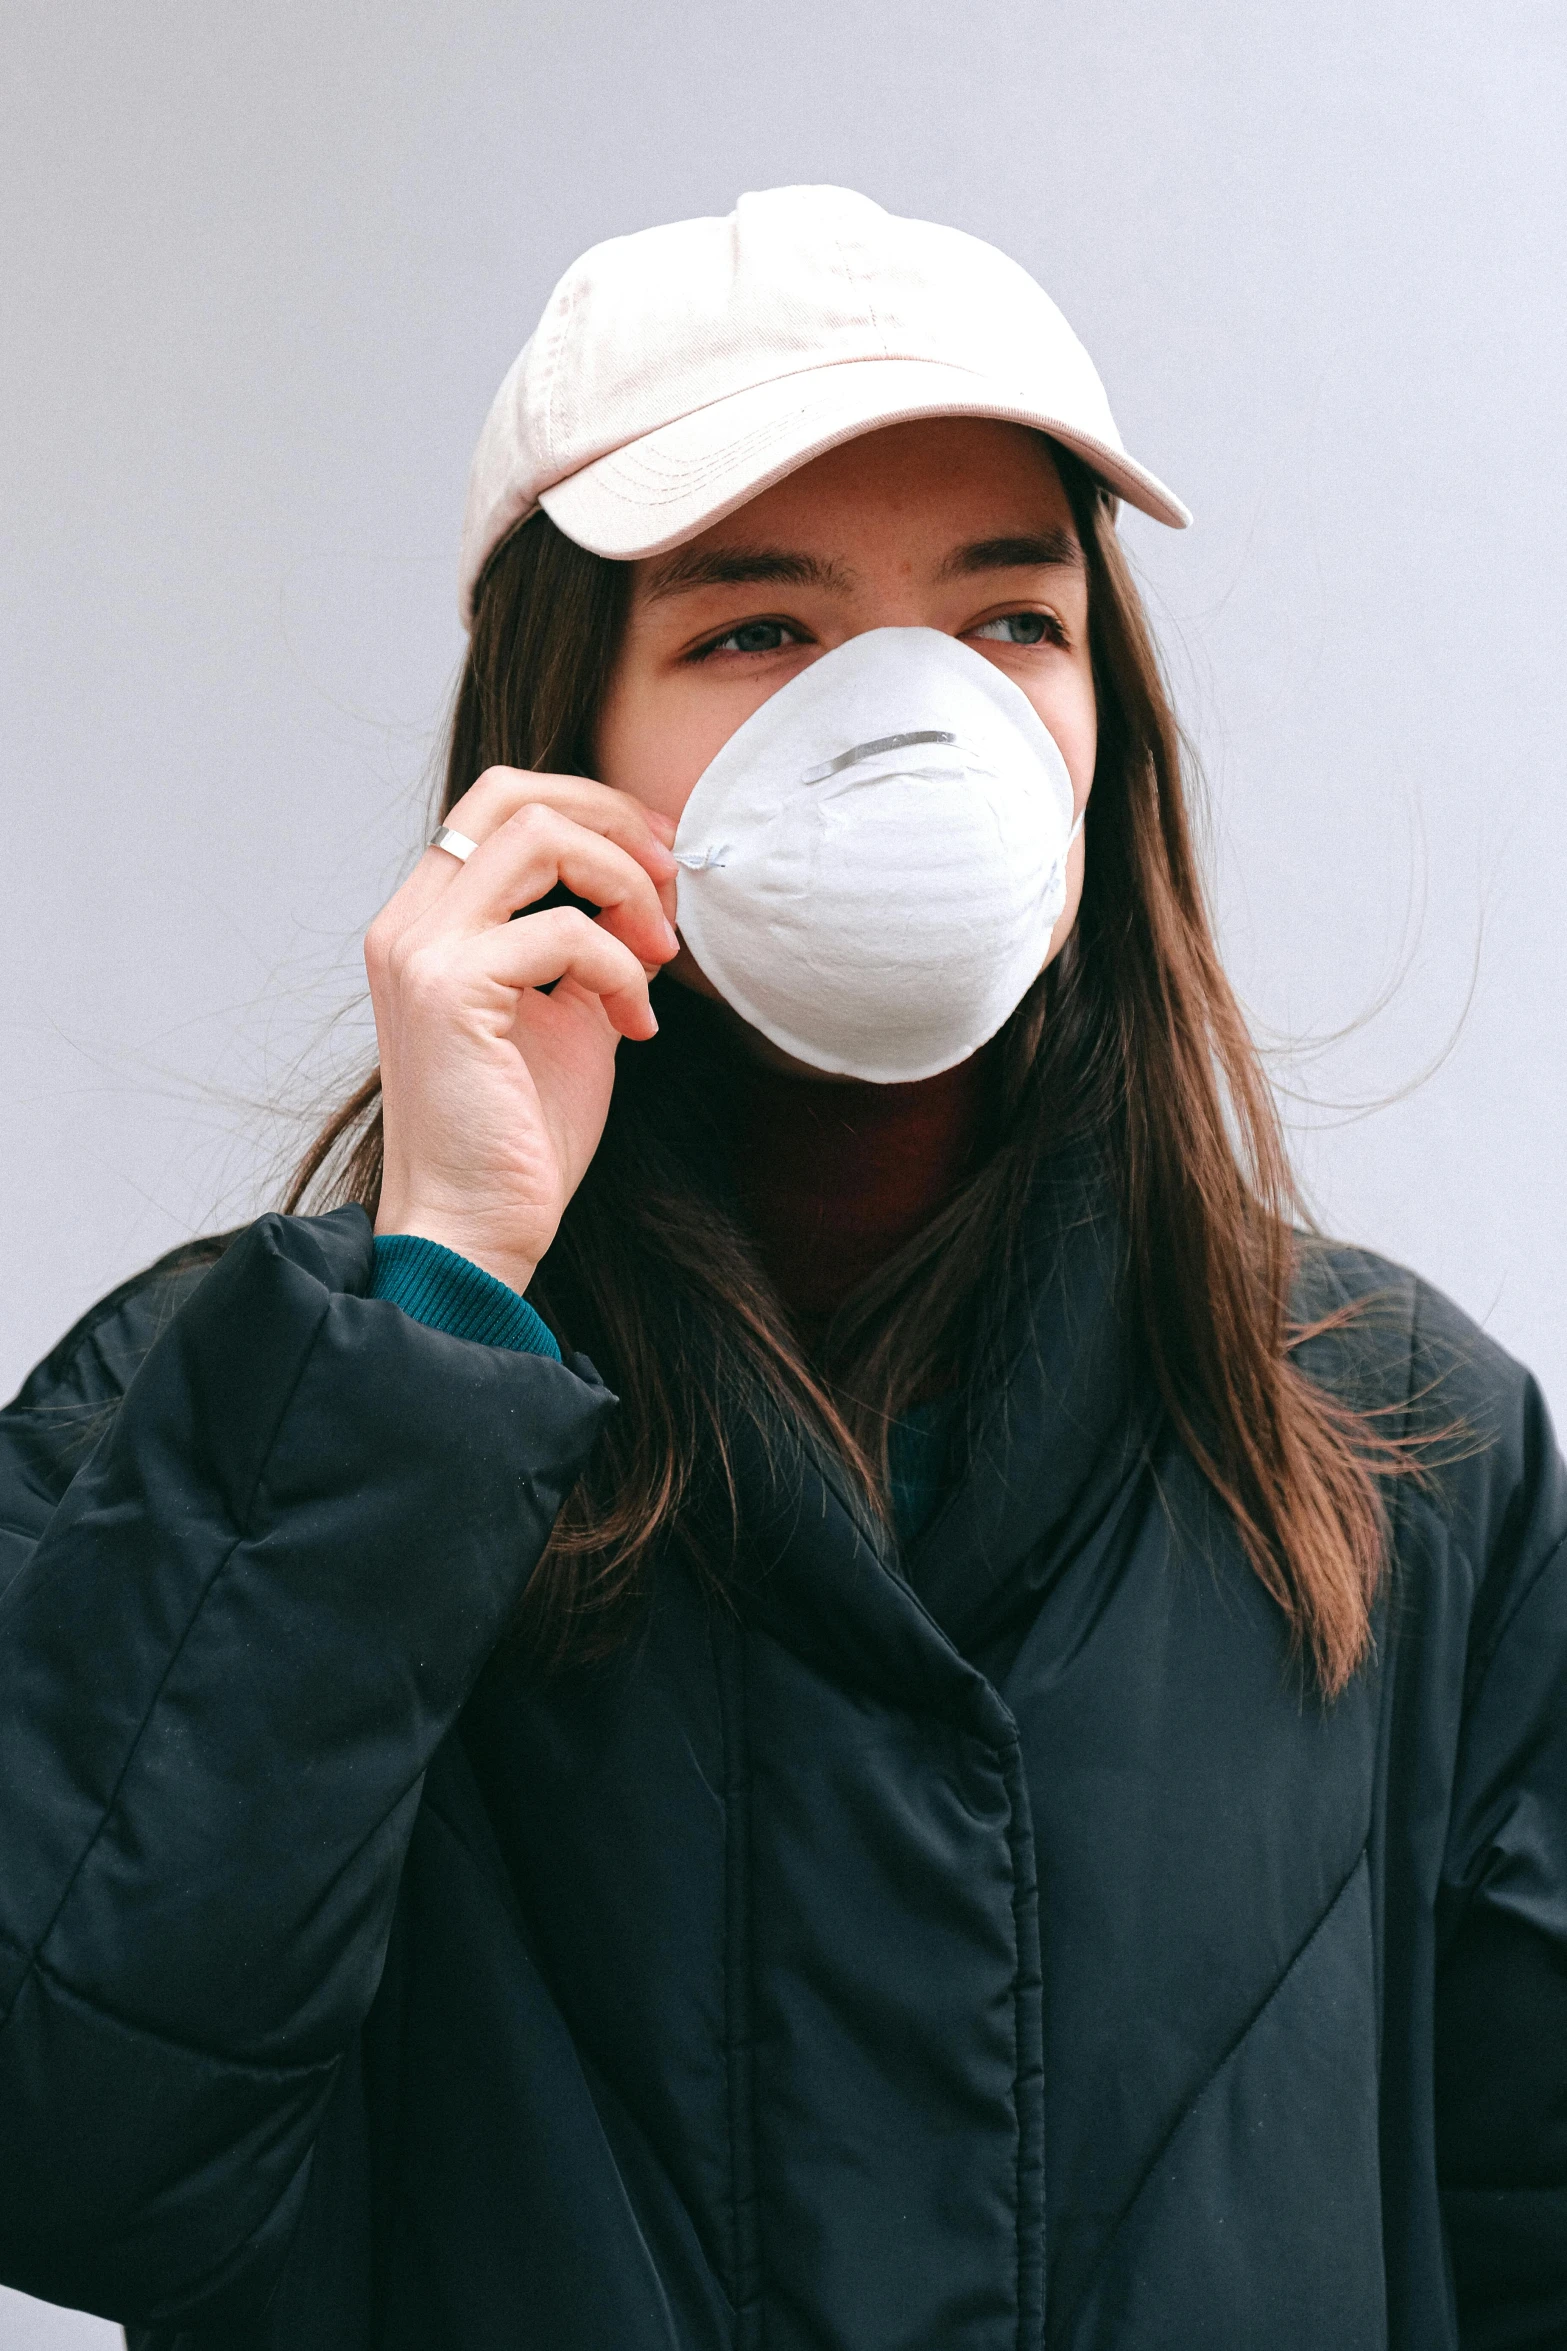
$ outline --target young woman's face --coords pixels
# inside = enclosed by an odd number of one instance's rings
[[[674,820],[715,753],[760,704],[812,662],[857,634],[885,626],[925,626],[960,638],[1006,673],[1029,697],[1062,753],[1080,812],[1091,789],[1096,749],[1096,711],[1088,646],[1086,569],[1068,501],[1045,442],[1025,428],[988,419],[939,419],[894,425],[821,455],[672,554],[635,563],[627,627],[596,732],[597,776]],[[1071,849],[1065,908],[1050,938],[1053,957],[1073,927],[1081,890],[1083,840]],[[712,994],[689,952],[683,949],[670,975]]]

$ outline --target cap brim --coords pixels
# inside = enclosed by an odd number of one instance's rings
[[[684,543],[823,451],[881,426],[920,418],[969,415],[1015,422],[1042,431],[1068,447],[1125,502],[1172,528],[1190,524],[1190,511],[1158,479],[1123,453],[1052,414],[1000,382],[945,363],[918,359],[871,359],[837,363],[754,386],[671,422],[585,466],[541,493],[538,501],[563,534],[591,552],[621,561],[660,554]]]

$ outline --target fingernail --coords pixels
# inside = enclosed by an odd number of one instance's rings
[[[681,942],[674,926],[665,918],[664,927],[668,949],[671,956],[679,953]]]
[[[661,841],[667,845],[673,842],[677,829],[676,821],[659,812],[649,811],[646,816],[650,828]]]

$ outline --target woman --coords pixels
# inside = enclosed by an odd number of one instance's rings
[[[1538,1392],[1454,1309],[1397,1268],[1302,1235],[1267,1091],[1216,958],[1190,849],[1173,721],[1113,525],[1118,495],[1175,524],[1185,510],[1121,449],[1093,368],[1045,297],[992,250],[833,190],[788,190],[595,250],[568,275],[497,401],[475,461],[462,575],[470,629],[440,834],[368,936],[381,1068],[325,1129],[284,1214],[172,1256],[92,1310],[5,1416],[3,2274],[21,2287],[125,2319],[132,2345],[846,2351],[1561,2344],[1567,2316],[1567,1490]],[[837,846],[792,899],[757,844],[798,817]],[[827,727],[887,661],[914,697],[888,730]],[[1025,802],[1043,828],[1031,914],[976,804],[1002,831]],[[960,702],[1006,736],[999,770],[970,754]],[[998,1014],[994,975],[1033,919],[1036,944]]]

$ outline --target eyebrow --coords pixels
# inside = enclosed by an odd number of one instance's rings
[[[1070,530],[1052,528],[1044,532],[1003,536],[975,542],[956,550],[944,560],[937,577],[947,579],[1009,569],[1042,568],[1084,569],[1084,560],[1080,543]]]
[[[676,550],[649,574],[643,594],[649,602],[707,587],[774,583],[841,591],[853,586],[853,575],[839,565],[806,553],[779,549],[720,548],[707,550]]]
[[[676,550],[648,574],[643,595],[651,603],[704,588],[777,583],[841,593],[854,587],[854,575],[846,567],[806,552],[777,548],[721,548]],[[937,577],[944,580],[1009,569],[1054,568],[1083,569],[1082,549],[1072,531],[1052,528],[1043,532],[1000,536],[970,543],[951,552],[940,566]]]

